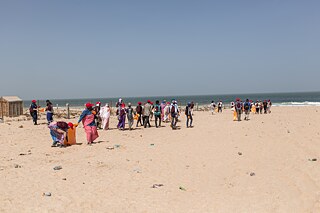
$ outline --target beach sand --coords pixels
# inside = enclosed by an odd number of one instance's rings
[[[251,121],[232,122],[233,114],[229,109],[220,114],[211,115],[207,112],[194,112],[194,128],[185,128],[185,115],[179,125],[181,130],[171,130],[168,123],[162,128],[138,129],[131,131],[120,131],[116,129],[116,118],[112,117],[111,124],[112,130],[99,132],[100,136],[97,143],[92,146],[87,146],[82,125],[77,128],[77,145],[65,148],[50,148],[52,142],[44,119],[40,121],[41,125],[33,126],[31,121],[18,121],[0,124],[0,212],[162,212],[200,213],[211,212],[320,212],[320,107],[273,107],[270,115],[251,115]],[[62,170],[54,170],[54,166],[61,166]],[[51,192],[51,197],[42,194]]]

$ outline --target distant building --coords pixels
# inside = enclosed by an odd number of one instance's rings
[[[23,100],[16,96],[2,96],[4,97],[0,97],[0,117],[5,117],[3,116],[10,117],[14,117],[19,116],[23,114]]]

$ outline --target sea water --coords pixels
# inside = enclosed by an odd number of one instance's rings
[[[202,95],[180,96],[161,96],[139,97],[121,97],[126,104],[131,103],[134,107],[139,101],[143,103],[150,99],[154,104],[156,100],[163,101],[163,100],[171,102],[172,98],[173,99],[177,100],[179,105],[183,106],[192,101],[196,104],[201,105],[209,105],[211,101],[215,101],[216,103],[220,100],[226,105],[228,105],[237,98],[244,100],[248,99],[254,101],[260,100],[262,101],[270,99],[274,106],[320,106],[320,92],[300,92],[298,93],[271,93],[249,94],[238,94],[216,95]],[[55,106],[65,107],[67,103],[71,107],[82,108],[88,102],[94,103],[99,102],[104,106],[107,102],[110,106],[114,106],[120,97],[114,98],[94,98],[72,99],[52,99],[48,98],[53,104]],[[25,100],[24,103],[25,107],[29,106],[31,102],[30,100]],[[45,104],[45,100],[39,100],[39,105],[43,107]]]

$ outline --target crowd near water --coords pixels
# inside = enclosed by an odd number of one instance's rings
[[[130,102],[126,104],[122,98],[119,98],[115,105],[117,118],[118,121],[117,128],[122,131],[127,130],[132,130],[134,123],[136,128],[138,127],[149,128],[153,126],[156,128],[162,127],[161,123],[170,123],[171,130],[176,130],[179,119],[182,115],[186,117],[186,128],[193,128],[193,117],[195,105],[193,101],[187,102],[186,106],[180,107],[177,100],[173,98],[171,101],[161,100],[163,101],[157,100],[153,103],[150,99],[144,102],[138,101],[135,108]],[[68,140],[71,136],[68,137],[68,133],[78,126],[80,122],[82,122],[86,135],[87,144],[90,145],[99,137],[98,129],[106,131],[110,129],[110,124],[111,108],[107,102],[104,106],[99,100],[94,104],[90,102],[85,103],[85,108],[82,112],[76,124],[70,122],[60,121],[54,121],[54,108],[52,103],[50,100],[46,100],[46,105],[45,109],[48,126],[53,141],[52,145],[53,147],[58,146],[63,147],[68,144]],[[234,121],[241,121],[242,114],[244,116],[244,120],[249,121],[249,117],[250,113],[263,114],[271,113],[271,108],[272,104],[271,100],[260,100],[254,101],[247,99],[243,102],[240,98],[236,98],[235,101],[228,103],[228,105],[234,113]],[[221,113],[225,109],[225,105],[220,99],[218,102],[212,101],[209,105],[210,114]],[[37,125],[39,107],[36,100],[32,100],[29,109],[34,125]],[[152,120],[154,120],[154,124],[150,124]]]

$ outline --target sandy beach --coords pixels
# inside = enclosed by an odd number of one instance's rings
[[[251,121],[234,122],[232,111],[226,110],[221,114],[212,115],[208,112],[194,112],[194,128],[185,128],[185,116],[178,125],[182,129],[172,130],[167,123],[161,128],[144,129],[140,127],[132,131],[120,131],[116,129],[116,117],[112,117],[111,122],[112,129],[108,131],[99,131],[100,137],[94,145],[87,147],[82,124],[77,129],[77,145],[65,148],[50,148],[52,142],[45,120],[41,120],[38,126],[32,125],[32,121],[18,121],[0,124],[0,184],[0,212],[139,212],[143,213],[156,212],[202,213],[209,212],[320,212],[320,148],[320,107],[273,107],[270,115],[251,115]],[[54,166],[61,166],[62,170],[54,170]],[[46,196],[42,193],[51,193],[51,196]]]

